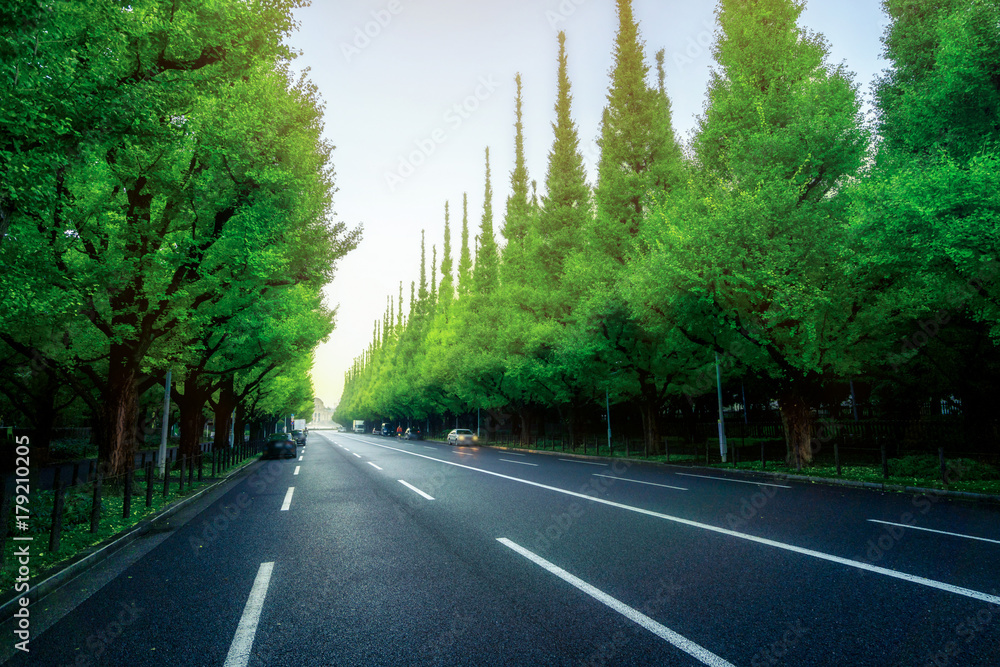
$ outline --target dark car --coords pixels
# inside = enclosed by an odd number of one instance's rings
[[[411,427],[406,430],[404,434],[404,438],[408,440],[422,440],[422,433],[419,428]]]
[[[394,436],[396,433],[395,429],[388,423],[382,423],[381,428],[381,436]]]
[[[296,444],[291,435],[282,433],[270,435],[267,441],[262,458],[267,459],[290,458],[296,458]]]
[[[297,445],[306,445],[307,435],[304,431],[300,430],[293,430],[291,434]]]

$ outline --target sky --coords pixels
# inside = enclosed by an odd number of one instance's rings
[[[337,147],[332,156],[336,173],[335,220],[365,228],[360,246],[339,262],[336,278],[326,289],[327,304],[337,307],[336,331],[316,351],[312,375],[315,394],[330,408],[339,403],[346,371],[372,340],[375,320],[381,320],[389,295],[397,296],[401,280],[408,301],[411,281],[419,280],[421,229],[426,231],[428,273],[432,246],[437,246],[439,264],[443,243],[445,202],[450,202],[456,266],[463,193],[468,193],[470,238],[480,223],[484,200],[486,147],[490,148],[495,229],[499,235],[514,162],[515,74],[522,74],[526,155],[530,178],[544,184],[555,113],[558,31],[565,30],[575,118],[589,180],[595,182],[598,156],[596,141],[609,84],[617,22],[615,0],[317,0],[295,12],[300,27],[287,41],[300,55],[294,63],[316,84],[325,103],[325,137]],[[667,91],[672,103],[675,132],[686,143],[703,108],[711,66],[716,4],[705,0],[632,0],[650,66],[657,51],[665,48]],[[877,0],[810,0],[799,24],[824,35],[830,46],[829,63],[846,65],[868,100],[874,78],[883,68],[881,37],[888,22]]]

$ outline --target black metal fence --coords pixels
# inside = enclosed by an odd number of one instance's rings
[[[79,526],[89,524],[89,533],[97,533],[110,517],[103,511],[106,499],[121,499],[122,519],[131,519],[133,508],[142,502],[146,508],[152,507],[155,494],[166,499],[184,494],[185,488],[190,490],[207,476],[211,479],[263,451],[265,441],[257,440],[237,444],[229,448],[216,450],[208,443],[202,446],[197,454],[177,456],[176,449],[166,460],[162,475],[154,457],[146,451],[137,456],[135,469],[116,475],[109,474],[105,465],[89,460],[31,469],[27,478],[17,478],[15,474],[6,474],[0,484],[0,560],[4,554],[7,536],[12,532],[38,534],[42,526],[48,534],[49,553],[59,552],[64,521]],[[30,489],[30,515],[12,512],[20,485]],[[40,483],[43,476],[51,483],[44,490]]]

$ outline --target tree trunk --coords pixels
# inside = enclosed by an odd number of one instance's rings
[[[798,467],[810,464],[814,458],[811,445],[812,423],[812,413],[808,403],[798,392],[790,391],[780,395],[779,403],[788,453],[788,465]]]
[[[646,455],[656,455],[661,453],[660,440],[659,415],[659,402],[655,400],[641,399],[639,405],[643,428]]]
[[[231,377],[223,382],[218,401],[212,403],[215,425],[214,448],[223,449],[229,446],[230,420],[237,405],[237,401],[233,387],[233,381]],[[235,438],[233,444],[239,444]]]
[[[245,419],[245,409],[242,403],[237,403],[235,417],[233,426],[234,438],[235,443],[240,444],[244,442],[246,426]]]
[[[99,443],[99,461],[109,466],[109,475],[120,475],[133,468],[136,449],[136,431],[138,415],[138,405],[137,382],[139,378],[139,370],[137,365],[132,363],[130,351],[122,345],[112,344],[111,348],[107,388],[99,417],[101,424],[102,439]]]
[[[203,410],[208,398],[207,392],[199,385],[197,373],[187,376],[183,383],[184,393],[173,391],[174,401],[179,410],[180,435],[179,454],[190,457],[195,455],[199,450],[205,421]]]

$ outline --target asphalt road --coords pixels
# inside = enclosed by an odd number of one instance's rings
[[[11,665],[253,665],[715,665],[990,666],[1000,664],[1000,508],[936,498],[777,481],[763,484],[744,476],[694,469],[593,461],[346,434],[312,432],[300,460],[255,463],[246,474],[32,608],[34,628],[29,654],[14,654]],[[9,621],[3,635],[14,645]]]

